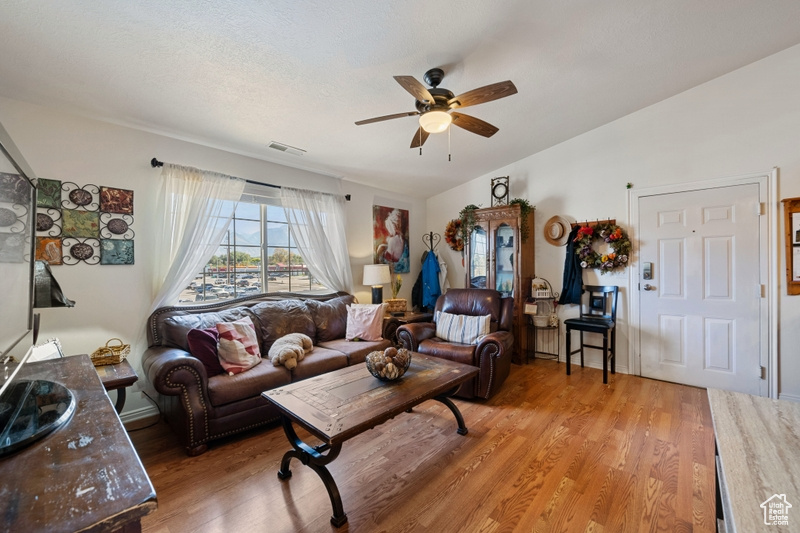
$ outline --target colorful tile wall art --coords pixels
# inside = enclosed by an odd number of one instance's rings
[[[80,186],[75,183],[48,179],[38,179],[36,227],[37,225],[36,259],[45,261],[51,265],[75,265],[81,263],[93,265],[134,265],[134,232],[132,228],[134,207],[134,191],[90,184]]]

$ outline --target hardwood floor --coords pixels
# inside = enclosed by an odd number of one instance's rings
[[[715,531],[714,433],[705,390],[621,374],[609,375],[609,385],[603,385],[601,370],[573,367],[573,376],[566,376],[563,364],[535,359],[530,365],[515,366],[500,393],[489,402],[457,401],[470,432],[465,436],[457,435],[455,419],[445,406],[433,400],[345,443],[339,456],[329,467],[341,493],[349,523],[338,529],[330,525],[331,503],[316,473],[293,459],[291,479],[280,481],[276,476],[283,453],[290,447],[279,425],[212,445],[206,454],[193,458],[187,457],[164,422],[130,434],[156,490],[159,510],[143,519],[144,533],[263,531],[274,532],[526,532]]]

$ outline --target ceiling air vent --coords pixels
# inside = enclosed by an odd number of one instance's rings
[[[303,155],[307,151],[302,149],[283,144],[275,141],[271,141],[268,145],[268,147],[277,150],[291,154],[296,155]]]

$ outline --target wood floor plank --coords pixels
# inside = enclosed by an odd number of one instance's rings
[[[282,456],[290,447],[280,427],[275,425],[215,443],[200,457],[187,457],[164,422],[130,434],[157,491],[158,510],[142,520],[144,533],[255,531],[286,532],[457,532],[506,533],[527,532],[714,531],[714,443],[710,412],[704,390],[620,374],[610,375],[606,386],[599,370],[574,366],[572,376],[565,376],[564,366],[553,361],[536,360],[527,365],[515,366],[500,392],[491,401],[457,401],[470,432],[459,436],[452,413],[439,402],[428,402],[344,443],[340,456],[328,466],[341,492],[349,523],[338,530],[330,524],[331,508],[327,493],[316,473],[292,459],[292,478],[282,481],[276,475]]]

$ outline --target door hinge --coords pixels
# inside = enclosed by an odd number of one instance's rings
[[[757,215],[761,216],[766,214],[766,203],[764,202],[759,202],[757,205]]]
[[[767,371],[766,367],[762,366],[759,367],[760,371],[760,379],[765,380],[767,379]]]
[[[759,287],[760,298],[766,298],[766,285],[764,284],[760,284]]]

